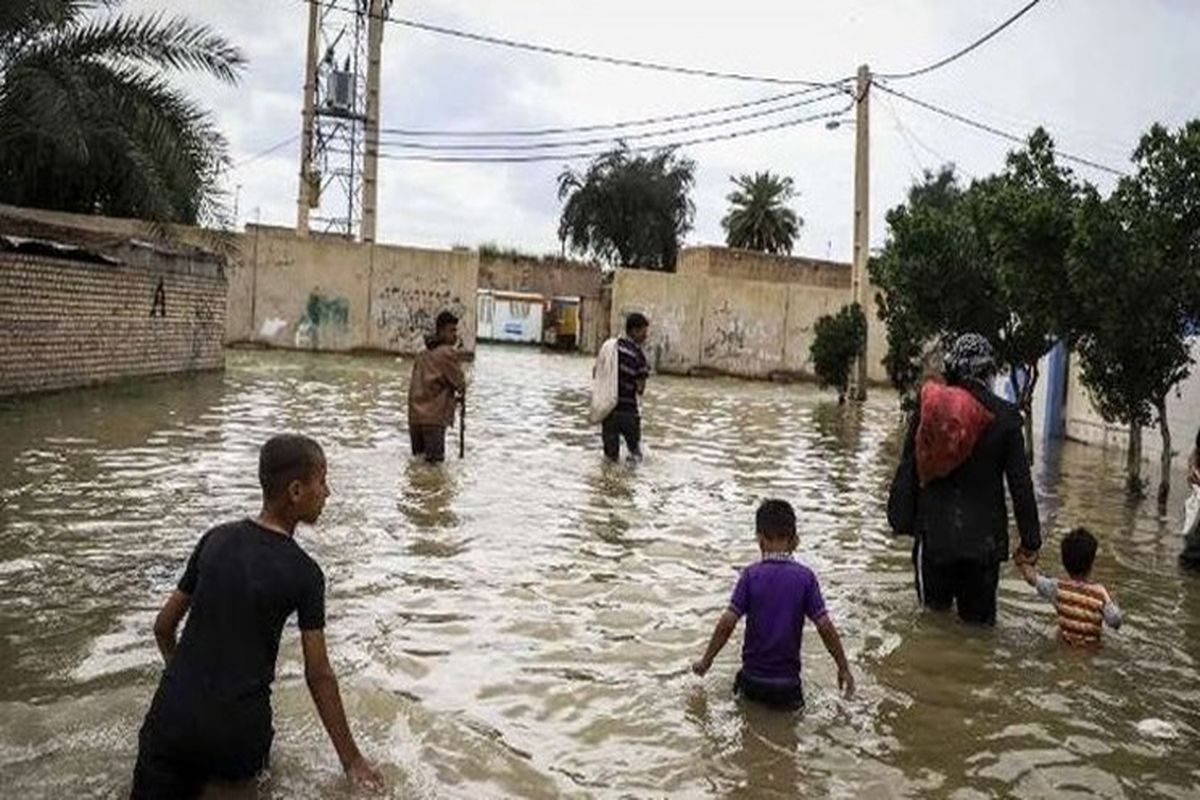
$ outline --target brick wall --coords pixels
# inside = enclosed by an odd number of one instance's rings
[[[217,264],[167,258],[142,266],[100,264],[0,251],[0,396],[88,385],[127,377],[222,368],[226,304],[226,279]]]

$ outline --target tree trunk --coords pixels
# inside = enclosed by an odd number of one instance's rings
[[[1166,410],[1165,398],[1156,402],[1155,406],[1159,421],[1159,425],[1162,442],[1161,467],[1160,482],[1157,495],[1158,506],[1160,513],[1165,513],[1170,491],[1170,477],[1172,457],[1171,435]]]
[[[1025,453],[1028,461],[1032,465],[1034,461],[1034,445],[1033,422],[1032,401],[1039,375],[1038,367],[1036,363],[1032,365],[1024,365],[1026,375],[1025,386],[1021,387],[1018,396],[1019,405],[1023,416]]]
[[[1130,424],[1129,433],[1129,445],[1127,453],[1127,492],[1134,497],[1143,497],[1144,489],[1140,474],[1142,455],[1142,430],[1139,424],[1135,422]]]

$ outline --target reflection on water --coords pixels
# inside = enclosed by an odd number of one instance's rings
[[[1096,656],[1064,650],[1053,641],[1053,616],[1012,572],[1002,580],[999,624],[994,631],[965,630],[950,618],[917,613],[906,544],[889,537],[882,506],[899,445],[896,414],[885,396],[861,410],[841,407],[808,387],[654,378],[648,394],[647,461],[635,467],[602,463],[597,432],[586,424],[588,361],[496,347],[479,353],[468,419],[468,458],[436,470],[410,461],[403,421],[407,364],[390,360],[232,352],[226,375],[181,378],[0,404],[0,795],[7,797],[117,797],[128,785],[137,731],[159,672],[150,622],[205,527],[256,509],[256,448],[272,431],[303,430],[327,445],[333,494],[319,527],[300,531],[300,542],[323,564],[328,582],[329,638],[352,723],[400,797],[712,796],[717,797],[1200,797],[1200,580],[1176,571],[1177,522],[1123,501],[1120,456],[1075,446],[1040,454],[1036,477],[1050,543],[1044,564],[1051,567],[1061,531],[1087,523],[1103,540],[1096,573],[1125,607],[1127,626]],[[801,519],[801,555],[817,570],[859,676],[859,698],[838,699],[834,670],[815,635],[805,643],[808,712],[800,718],[741,704],[730,694],[740,634],[703,681],[688,671],[731,589],[738,567],[754,559],[753,509],[768,494],[792,499]],[[277,738],[262,797],[348,796],[304,686],[297,634],[285,632],[274,698]]]

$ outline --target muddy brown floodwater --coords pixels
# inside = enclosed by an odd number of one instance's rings
[[[1055,644],[1052,614],[1011,571],[1004,572],[996,630],[977,631],[917,610],[906,543],[890,538],[882,510],[899,440],[894,403],[882,392],[862,410],[844,411],[811,387],[655,377],[647,393],[647,461],[635,469],[605,466],[585,414],[590,361],[520,349],[482,348],[475,364],[467,459],[437,470],[409,463],[403,417],[408,364],[390,359],[232,352],[226,373],[67,393],[0,403],[0,797],[118,797],[127,792],[139,725],[159,675],[151,619],[206,526],[257,510],[256,447],[270,434],[287,429],[313,434],[327,446],[333,495],[319,525],[298,535],[328,576],[328,637],[353,726],[368,757],[381,764],[396,797],[1200,797],[1200,579],[1177,571],[1177,510],[1166,519],[1122,499],[1119,455],[1073,445],[1039,454],[1035,476],[1049,545],[1042,565],[1055,566],[1058,539],[1073,524],[1091,525],[1103,542],[1096,573],[1122,604],[1128,621],[1098,655],[1071,652]],[[859,696],[848,703],[836,696],[834,668],[811,630],[803,648],[810,709],[800,717],[740,705],[729,693],[740,649],[740,631],[703,681],[688,671],[728,598],[738,567],[756,558],[752,511],[770,494],[791,499],[801,517],[800,556],[817,570],[859,679]],[[291,622],[285,631],[273,699],[277,733],[264,797],[343,798],[348,792],[305,689],[296,628]]]

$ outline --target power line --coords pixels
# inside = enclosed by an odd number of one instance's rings
[[[880,78],[899,80],[911,78],[927,74],[953,62],[975,50],[999,34],[1014,23],[1039,4],[1043,0],[1031,0],[1027,4],[986,34],[965,47],[940,60],[923,67],[908,72],[898,73],[879,73]]]
[[[937,114],[1011,142],[1024,145],[1027,139],[1016,135],[941,107],[932,104],[877,82],[876,86],[882,91]],[[1124,177],[1127,173],[1123,171],[1088,159],[1070,154],[1060,150],[1056,150],[1057,155],[1065,160],[1080,164],[1107,173]]]
[[[399,26],[454,38],[543,54],[572,58],[585,61],[683,75],[745,82],[784,85],[799,85],[817,88],[834,88],[846,79],[831,82],[758,75],[681,66],[574,50],[560,47],[544,45],[472,32],[401,17],[385,16],[383,21]],[[346,7],[330,0],[309,0],[325,8],[356,14],[365,13],[356,9]]]
[[[503,130],[450,130],[387,128],[382,129],[382,133],[419,137],[467,138],[472,137],[536,137],[640,127],[719,114],[764,105],[813,93],[825,87],[812,87],[776,94],[750,101],[684,112],[616,122],[575,126],[534,128]]]
[[[378,157],[389,160],[442,163],[483,164],[490,163],[505,164],[528,163],[590,159],[603,155],[608,151],[597,151],[562,154],[511,155],[489,156],[433,156],[417,154],[398,154],[381,152]],[[636,153],[667,148],[676,148],[741,138],[796,126],[819,120],[838,117],[852,109],[853,104],[833,111],[819,113],[762,126],[703,137],[676,141],[627,147],[627,151]]]
[[[235,171],[273,153],[286,146],[291,144],[300,138],[300,134],[295,134],[270,146],[263,150],[234,163],[230,167],[231,171]]]
[[[885,107],[893,121],[894,126],[896,130],[900,135],[910,157],[922,175],[926,173],[927,169],[917,154],[913,144],[899,118],[890,97],[884,96]]]
[[[774,108],[698,123],[653,131],[644,131],[617,136],[545,142],[482,144],[477,143],[459,144],[422,143],[416,142],[388,142],[391,146],[406,149],[436,151],[479,151],[502,150],[515,151],[544,150],[571,147],[583,147],[620,141],[667,136],[695,131],[728,126],[737,123],[773,115],[838,97],[842,92],[837,91]]]

